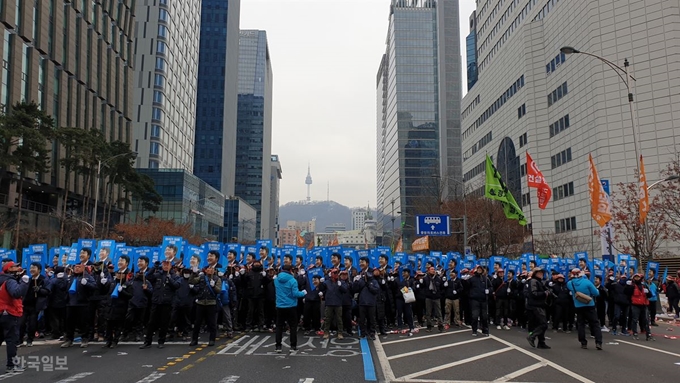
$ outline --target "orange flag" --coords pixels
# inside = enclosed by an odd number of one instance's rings
[[[640,224],[644,223],[645,220],[649,211],[649,201],[648,188],[645,171],[642,154],[640,156],[640,164],[639,187],[639,212]]]
[[[545,209],[552,196],[552,191],[541,172],[527,151],[526,153],[527,163],[527,172],[528,188],[537,188],[538,204],[540,209]]]
[[[332,246],[338,246],[339,244],[338,237],[336,233],[333,239],[330,243],[329,245]]]
[[[588,182],[591,207],[591,215],[602,228],[610,221],[612,216],[611,211],[611,206],[608,195],[605,192],[599,177],[591,155],[589,153],[589,166],[590,170]]]
[[[305,242],[304,238],[300,235],[300,231],[298,229],[296,233],[297,239],[297,246],[299,247],[303,247]]]
[[[401,236],[395,248],[395,252],[403,252],[403,242]]]

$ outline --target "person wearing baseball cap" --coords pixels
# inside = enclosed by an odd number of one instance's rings
[[[532,348],[547,349],[551,349],[545,342],[545,333],[548,327],[547,321],[546,310],[547,306],[546,301],[549,292],[543,282],[544,269],[534,266],[528,288],[527,308],[530,312],[531,317],[529,321],[534,323],[534,328],[531,330],[527,339]],[[535,343],[538,338],[538,347]]]
[[[0,331],[3,331],[7,356],[6,373],[15,373],[22,372],[25,370],[13,363],[17,353],[17,346],[19,339],[18,323],[23,314],[23,309],[22,298],[28,293],[30,277],[26,275],[20,266],[11,261],[2,264],[2,272],[0,276],[0,304]]]

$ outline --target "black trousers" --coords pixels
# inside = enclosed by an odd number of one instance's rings
[[[602,344],[602,338],[601,327],[597,317],[597,309],[593,306],[588,306],[586,307],[579,307],[575,309],[577,316],[578,339],[580,343],[584,345],[587,344],[587,340],[585,332],[585,325],[587,322],[591,332],[595,338],[596,344]]]
[[[150,318],[146,328],[146,332],[145,343],[152,343],[154,331],[158,331],[158,344],[164,344],[165,342],[169,324],[172,312],[172,308],[171,304],[153,304],[150,313]]]
[[[400,330],[403,327],[404,323],[409,326],[409,330],[413,330],[414,328],[412,307],[410,303],[408,304],[402,299],[396,299],[397,319],[397,324]]]
[[[321,328],[320,319],[320,301],[306,301],[304,305],[303,328],[307,331],[313,330],[318,332]],[[277,310],[277,327],[278,325],[278,308]],[[297,307],[296,309],[296,316],[297,314]]]
[[[248,309],[246,323],[246,328],[251,329],[254,327],[263,327],[264,323],[264,298],[259,298],[255,299],[249,298],[248,301]]]
[[[650,322],[651,325],[655,325],[656,323],[657,303],[657,301],[650,301],[649,304],[648,308],[649,312]]]
[[[290,328],[290,344],[291,348],[297,348],[297,327],[298,323],[297,316],[297,306],[287,308],[276,308],[276,329],[275,342],[277,349],[281,348],[283,335],[287,323]],[[320,316],[320,311],[318,310],[319,314]]]
[[[67,310],[66,335],[66,340],[73,341],[76,328],[80,329],[83,341],[88,341],[89,339],[91,329],[88,320],[88,306],[84,305],[80,306],[69,306]]]
[[[482,333],[487,334],[489,333],[488,307],[486,301],[482,301],[471,299],[469,301],[471,313],[471,324],[473,333],[476,333],[481,326]]]
[[[558,330],[560,326],[558,325],[562,324],[562,329],[565,331],[573,329],[573,320],[574,316],[571,307],[571,303],[566,302],[564,303],[556,303],[554,306],[554,311],[553,320],[552,324],[553,330]]]
[[[27,342],[32,342],[34,339],[37,326],[37,320],[39,312],[33,307],[25,307],[20,321],[19,332],[19,342],[23,341],[24,335],[27,335]]]
[[[534,327],[533,328],[530,333],[531,338],[537,338],[540,344],[545,342],[545,333],[548,327],[547,321],[546,310],[543,308],[528,308],[531,312],[531,320]]]
[[[142,328],[145,322],[143,322],[146,310],[146,307],[140,308],[130,306],[128,309],[125,320],[125,333],[130,336],[133,331],[137,335],[141,335]]]
[[[193,306],[174,306],[172,309],[172,317],[171,322],[174,323],[179,333],[182,333],[183,336],[187,336],[188,332],[191,328],[191,322],[190,318]]]
[[[196,313],[192,337],[192,341],[198,341],[199,336],[202,324],[205,320],[208,330],[209,334],[209,341],[215,341],[216,337],[217,327],[216,329],[217,313],[217,305],[200,305],[195,305],[196,309]]]
[[[108,300],[105,299],[103,300],[90,301],[88,307],[88,321],[94,333],[95,330],[99,336],[103,336],[106,329],[106,325],[107,319],[110,309],[110,305]]]
[[[61,307],[59,308],[47,308],[47,316],[49,320],[50,325],[50,329],[52,333],[52,337],[57,339],[65,334],[65,324],[67,313],[67,307]]]
[[[17,356],[18,332],[18,328],[20,317],[7,314],[8,315],[0,315],[0,345],[3,340],[6,344],[7,362],[6,366],[10,368],[14,366],[13,359]]]
[[[344,331],[348,334],[352,334],[353,331],[352,326],[352,306],[350,305],[343,305],[342,308],[342,315]]]
[[[370,336],[375,336],[376,318],[376,306],[359,306],[359,325],[361,332],[361,337]]]

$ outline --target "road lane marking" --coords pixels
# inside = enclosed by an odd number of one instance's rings
[[[376,355],[382,371],[384,380],[387,382],[391,382],[396,380],[393,370],[391,368],[390,363],[386,354],[383,347],[383,343],[380,341],[374,342],[374,346],[376,351]]]
[[[94,372],[82,372],[84,373],[79,373],[70,377],[60,380],[55,383],[68,383],[73,382],[86,377],[94,374]]]
[[[251,355],[260,347],[271,338],[271,336],[267,336],[262,338],[262,340],[256,344],[252,345],[250,349],[245,355]]]
[[[140,380],[135,383],[150,383],[155,381],[167,374],[164,373],[155,372],[146,377],[141,380]]]
[[[312,383],[314,382],[314,378],[302,378],[297,382],[300,383]]]
[[[421,336],[415,337],[417,336],[407,338],[405,339],[393,340],[395,341],[382,342],[382,346],[386,345],[399,343],[424,339],[436,337],[441,337],[441,336],[454,334],[466,332],[470,332],[469,328],[464,330],[459,330],[450,332],[434,334],[432,335]]]
[[[360,339],[360,343],[362,355],[364,371],[365,379],[367,381],[376,381],[377,379],[375,371],[375,367],[373,362],[369,344],[365,337]],[[373,342],[378,344],[379,342]]]
[[[481,359],[485,358],[502,353],[513,350],[513,347],[507,347],[505,348],[482,354],[461,360],[420,371],[407,375],[398,379],[398,381],[402,381],[404,382],[409,381],[414,378],[451,368],[456,366],[461,365]]]
[[[670,355],[678,357],[680,357],[680,354],[674,353],[667,351],[647,346],[630,342],[622,340],[617,341],[623,343],[642,348]]]
[[[538,355],[524,349],[500,338],[493,335],[489,336],[497,341],[506,345],[513,349],[531,357],[541,362],[545,363],[549,366],[571,377],[584,383],[596,383],[564,367]]]
[[[251,338],[248,334],[235,342],[231,343],[217,354],[226,355],[237,355],[244,351],[248,346],[256,341],[260,336],[255,336]],[[240,344],[240,340],[245,340],[249,338],[245,344]],[[228,351],[238,348],[238,350],[231,352]]]
[[[228,376],[222,379],[219,383],[235,383],[241,377],[237,376],[235,376],[231,375],[233,376]]]
[[[507,382],[510,380],[517,378],[539,368],[547,366],[548,365],[542,362],[539,362],[534,364],[506,375],[495,380],[492,382]]]
[[[489,339],[490,338],[482,337],[450,344],[443,345],[429,348],[421,350],[409,352],[388,357],[387,360],[392,360],[420,354],[443,349],[451,347],[455,347],[461,345],[482,341]]]

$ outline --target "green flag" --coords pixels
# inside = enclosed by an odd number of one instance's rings
[[[501,178],[500,174],[496,169],[488,155],[486,157],[486,174],[485,197],[502,202],[501,203],[505,214],[508,219],[514,219],[518,220],[520,225],[526,225],[526,219],[521,209],[515,200],[513,195],[507,188]]]

